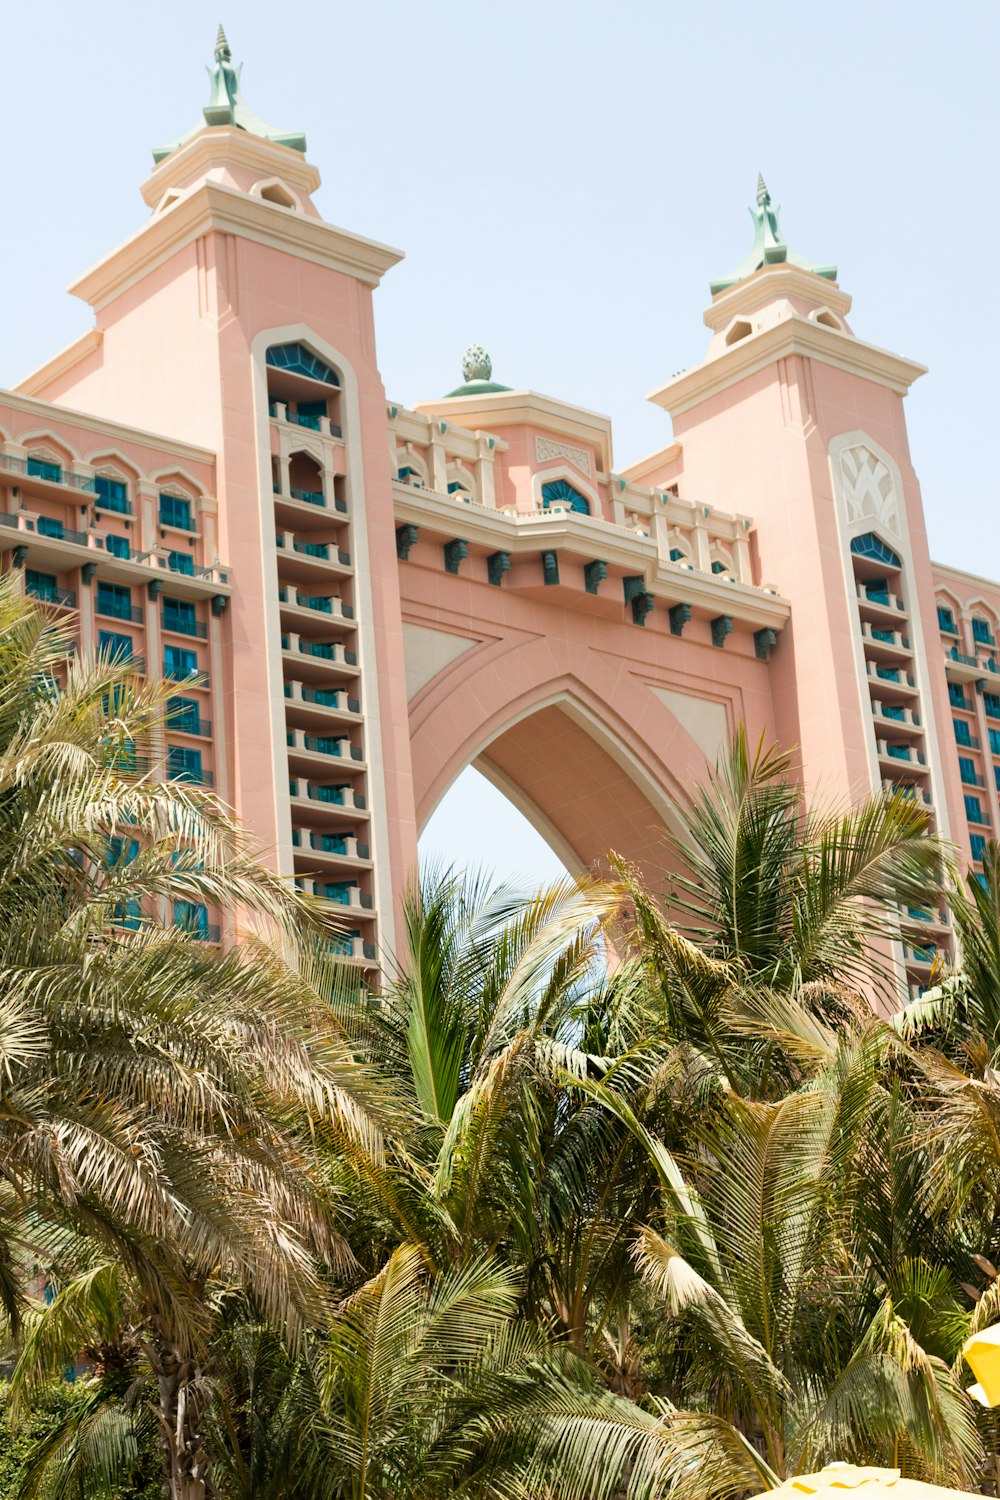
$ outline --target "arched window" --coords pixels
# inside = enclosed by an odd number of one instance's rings
[[[340,382],[335,372],[324,362],[305,346],[298,342],[284,345],[272,346],[266,351],[266,363],[276,369],[288,371],[339,388]]]
[[[850,552],[860,557],[869,559],[896,570],[900,570],[902,566],[900,558],[884,541],[873,532],[869,532],[851,539]]]
[[[585,496],[563,479],[558,479],[543,484],[541,490],[543,507],[547,508],[556,503],[568,504],[574,512],[590,515],[590,505]]]

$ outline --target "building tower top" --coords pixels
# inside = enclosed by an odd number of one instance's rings
[[[467,348],[462,359],[463,385],[447,393],[446,399],[461,396],[505,392],[510,388],[492,381],[492,361],[486,350],[481,345],[473,343]]]
[[[730,275],[710,283],[710,293],[714,296],[748,277],[763,267],[778,264],[788,264],[811,272],[828,280],[836,281],[836,266],[822,266],[809,261],[791,250],[783,235],[780,224],[780,208],[772,205],[770,194],[763,177],[759,173],[755,206],[748,209],[754,224],[754,241],[750,253]]]
[[[231,50],[223,27],[220,22],[215,46],[213,66],[207,68],[211,86],[210,100],[203,110],[204,123],[198,123],[183,136],[166,146],[153,149],[154,162],[158,163],[206,126],[235,126],[251,134],[304,153],[306,149],[305,134],[283,130],[266,123],[252,112],[243,97],[241,85],[242,63],[237,67],[233,66]]]

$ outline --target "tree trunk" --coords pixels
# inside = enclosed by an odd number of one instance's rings
[[[205,1440],[204,1425],[207,1395],[201,1369],[193,1358],[183,1353],[174,1341],[161,1334],[147,1344],[147,1353],[157,1382],[159,1398],[160,1445],[164,1460],[165,1494],[171,1500],[214,1500],[215,1493],[210,1474],[210,1461]]]

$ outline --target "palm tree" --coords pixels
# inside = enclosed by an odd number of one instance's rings
[[[0,1296],[16,1324],[26,1251],[70,1229],[88,1241],[87,1275],[104,1265],[126,1276],[143,1331],[142,1348],[157,1380],[160,1432],[172,1497],[205,1494],[200,1360],[206,1290],[221,1274],[251,1284],[262,1308],[292,1333],[321,1316],[325,1299],[317,1264],[343,1269],[351,1262],[329,1185],[316,1165],[315,1133],[378,1159],[383,1149],[377,1087],[303,977],[293,950],[295,932],[320,920],[256,860],[247,839],[206,791],[141,775],[136,753],[164,721],[167,688],[124,677],[120,664],[69,657],[67,633],[0,582],[0,1164],[6,1191],[0,1214]],[[182,912],[211,906],[263,928],[225,953],[203,940],[203,929],[161,919],[175,906]],[[56,1255],[38,1269],[57,1278],[63,1268]]]

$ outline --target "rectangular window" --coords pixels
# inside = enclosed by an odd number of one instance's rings
[[[27,593],[37,599],[48,602],[56,602],[57,592],[57,576],[31,569],[27,569],[25,573],[25,585]]]
[[[957,631],[954,614],[952,610],[939,605],[937,608],[937,614],[939,629],[944,633],[956,635]]]
[[[164,597],[163,602],[163,629],[191,635],[197,634],[196,608],[193,602]]]
[[[974,764],[972,760],[966,757],[959,757],[959,762],[960,775],[964,784],[976,785],[976,773]]]
[[[1000,695],[992,693],[986,692],[983,695],[984,710],[987,716],[1000,719]]]
[[[984,822],[982,811],[980,797],[966,794],[964,798],[966,817],[969,822],[980,823]]]
[[[350,882],[330,882],[323,885],[323,894],[327,900],[344,905],[350,905],[351,895]]]
[[[953,723],[956,743],[963,746],[971,746],[971,733],[969,724],[966,720],[953,719]]]
[[[201,734],[200,707],[198,701],[179,697],[171,697],[168,702],[169,722],[169,727],[182,733]]]
[[[99,580],[97,590],[96,613],[103,615],[132,621],[132,602],[131,587]]]
[[[189,649],[165,645],[164,650],[164,676],[169,679],[180,680],[198,675],[199,670],[196,652]]]
[[[994,776],[995,782],[998,792],[1000,792],[1000,766],[994,766]]]
[[[161,525],[189,531],[193,531],[191,502],[187,499],[161,493],[159,499],[159,513]]]
[[[114,535],[107,535],[105,544],[107,552],[114,557],[128,560],[130,556],[130,544],[127,538]]]
[[[966,699],[963,686],[959,683],[949,682],[948,684],[950,705],[953,707],[967,709],[969,705]]]
[[[62,520],[42,515],[37,518],[37,531],[39,535],[58,539],[64,536],[65,528]]]
[[[183,779],[201,782],[203,778],[202,755],[201,750],[184,746],[167,745],[167,763],[168,777],[172,779]]]
[[[111,661],[119,661],[125,662],[133,660],[133,640],[129,635],[100,629],[98,637],[98,648],[99,654]]]
[[[208,934],[208,916],[207,909],[204,905],[184,900],[178,900],[174,902],[173,915],[173,925],[195,936],[205,938]]]
[[[296,414],[299,425],[319,431],[320,423],[320,418],[328,415],[327,402],[323,401],[298,401]]]
[[[170,551],[168,557],[168,565],[171,571],[188,576],[194,576],[194,562],[190,554],[178,551]]]
[[[48,481],[58,483],[62,483],[62,467],[57,463],[50,462],[39,458],[29,456],[27,460],[26,471],[29,476],[41,478]]]
[[[991,646],[995,644],[989,624],[986,620],[974,617],[972,621],[972,628],[973,638],[975,642]]]
[[[977,862],[981,862],[983,857],[986,841],[985,835],[977,834],[970,834],[970,844],[972,859]]]
[[[131,508],[128,500],[126,485],[121,481],[102,475],[97,475],[95,481],[95,486],[97,497],[96,503],[99,508],[121,514],[131,514]]]
[[[989,743],[991,751],[994,755],[1000,755],[1000,730],[990,728],[988,731]]]
[[[131,863],[137,856],[139,851],[139,845],[136,839],[125,840],[119,836],[113,836],[108,840],[107,853],[107,861],[109,868]]]

